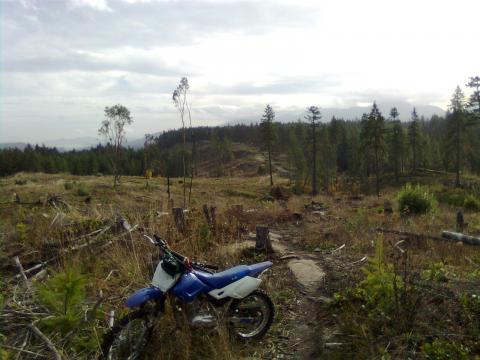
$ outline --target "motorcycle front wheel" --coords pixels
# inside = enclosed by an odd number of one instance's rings
[[[241,340],[256,340],[262,338],[271,326],[274,318],[274,307],[272,301],[266,293],[256,290],[243,299],[233,301],[230,308],[229,321],[231,331],[235,337]]]
[[[101,353],[98,360],[139,360],[144,358],[144,350],[151,337],[153,328],[148,323],[147,315],[144,311],[139,310],[130,313],[116,323],[112,328],[105,336],[102,344]]]

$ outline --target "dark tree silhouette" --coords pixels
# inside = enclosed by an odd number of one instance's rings
[[[317,171],[316,167],[317,155],[316,132],[316,127],[317,129],[318,122],[321,118],[321,114],[320,109],[316,106],[311,106],[307,108],[307,114],[304,118],[310,123],[311,129],[312,151],[312,196],[314,196],[318,193],[317,190]]]
[[[270,180],[270,186],[273,186],[272,156],[272,149],[277,137],[276,131],[274,123],[275,115],[273,108],[269,105],[267,105],[263,114],[260,125],[261,131],[262,141],[267,151],[268,159],[269,170]]]

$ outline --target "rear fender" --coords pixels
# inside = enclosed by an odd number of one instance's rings
[[[241,279],[234,282],[220,289],[215,289],[207,293],[217,300],[228,298],[241,299],[247,296],[259,287],[262,280],[254,277],[246,276]]]
[[[159,289],[155,287],[151,286],[152,287],[143,288],[138,290],[129,296],[125,303],[127,307],[131,308],[138,307],[143,305],[150,300],[154,300],[159,299],[163,296],[163,292]]]

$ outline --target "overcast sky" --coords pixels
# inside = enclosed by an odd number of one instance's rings
[[[306,106],[315,104],[325,108],[364,105],[376,101],[437,105],[445,108],[456,85],[464,86],[469,76],[480,75],[479,19],[480,0],[417,0],[227,1],[43,0],[0,0],[1,67],[0,142],[36,142],[50,139],[95,136],[103,116],[104,107],[120,103],[130,108],[134,121],[128,137],[134,140],[146,133],[178,127],[179,123],[170,95],[183,75],[190,80],[194,125],[215,125],[234,120],[258,120],[266,103],[272,104],[280,117],[290,116],[295,121]]]

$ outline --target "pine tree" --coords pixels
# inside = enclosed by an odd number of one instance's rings
[[[263,145],[267,149],[269,171],[270,179],[270,186],[273,186],[272,156],[272,152],[273,146],[277,138],[277,132],[274,124],[275,114],[272,107],[269,105],[267,105],[261,120],[260,126]]]
[[[458,188],[460,185],[460,176],[462,164],[464,145],[464,138],[466,127],[470,125],[466,112],[466,107],[465,96],[459,86],[457,86],[452,97],[449,108],[447,134],[447,148],[455,154],[455,165],[456,179],[455,184]]]
[[[362,142],[367,151],[370,150],[373,156],[375,177],[376,179],[376,190],[377,196],[380,196],[380,176],[382,159],[385,152],[386,145],[385,138],[386,136],[385,121],[375,102],[374,103],[369,115],[363,117],[362,124]]]
[[[317,159],[317,153],[316,134],[316,130],[318,123],[317,123],[321,118],[321,114],[320,109],[316,106],[311,106],[307,108],[307,115],[304,117],[309,121],[311,128],[311,137],[312,147],[311,151],[312,157],[312,196],[315,196],[317,193],[317,163],[316,165]]]
[[[412,112],[411,119],[408,129],[408,137],[412,152],[412,171],[415,172],[417,168],[417,159],[419,143],[420,139],[419,120],[415,107]]]
[[[466,85],[468,87],[474,89],[473,93],[469,96],[468,106],[473,109],[473,112],[478,113],[476,114],[480,116],[480,77],[478,76],[474,76],[476,77],[471,77],[470,80]]]
[[[396,182],[399,182],[399,177],[401,165],[401,160],[403,155],[404,149],[403,145],[405,141],[404,136],[403,128],[401,124],[400,120],[397,119],[399,115],[396,107],[391,109],[390,115],[392,123],[392,131],[390,139],[390,155],[394,170]]]

